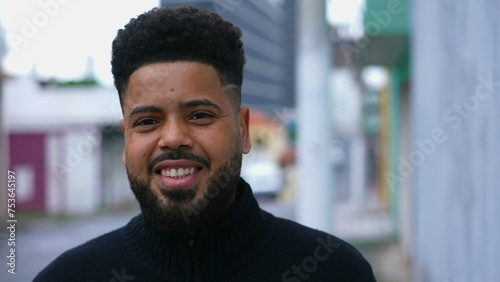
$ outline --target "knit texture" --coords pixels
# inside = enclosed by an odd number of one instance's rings
[[[237,192],[238,201],[232,211],[218,225],[202,230],[195,238],[187,238],[179,233],[160,231],[149,224],[140,214],[123,227],[94,239],[62,254],[38,274],[34,281],[174,281],[253,282],[270,281],[287,281],[291,282],[306,281],[370,282],[375,280],[372,270],[369,264],[357,250],[347,243],[329,234],[309,228],[288,220],[275,217],[259,208],[248,184],[240,179]]]

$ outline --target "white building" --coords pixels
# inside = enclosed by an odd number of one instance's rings
[[[126,203],[134,200],[129,188],[124,167],[121,162],[121,154],[123,150],[123,137],[118,122],[122,115],[116,90],[102,88],[97,86],[63,87],[46,86],[42,88],[33,78],[17,78],[5,80],[3,88],[3,101],[2,110],[5,128],[8,135],[7,146],[9,154],[7,166],[17,174],[17,208],[37,211],[45,213],[58,214],[90,213],[101,207]]]

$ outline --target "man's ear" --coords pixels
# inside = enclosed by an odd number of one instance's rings
[[[246,154],[250,152],[252,146],[250,137],[249,128],[250,111],[248,107],[244,105],[240,110],[238,114],[238,119],[240,132],[240,136],[242,141],[242,150],[244,154]]]
[[[125,135],[125,126],[124,122],[125,123],[124,119],[121,119],[119,123],[120,123],[121,129],[124,135]],[[122,154],[122,162],[125,166],[126,165],[125,150],[125,148]]]

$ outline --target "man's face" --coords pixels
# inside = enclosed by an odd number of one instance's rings
[[[235,86],[222,86],[216,71],[213,67],[202,63],[181,61],[149,64],[138,69],[130,76],[128,87],[123,98],[124,118],[120,121],[125,137],[125,148],[123,159],[132,189],[140,204],[146,219],[161,228],[190,233],[212,223],[222,216],[233,203],[241,166],[242,153],[248,153],[251,147],[248,131],[249,112],[247,106],[239,109],[232,105],[229,88]]]

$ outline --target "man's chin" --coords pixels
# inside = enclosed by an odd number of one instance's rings
[[[197,187],[186,189],[159,189],[162,195],[158,197],[154,196],[154,201],[151,197],[144,195],[137,197],[142,211],[145,218],[155,229],[165,231],[171,231],[192,236],[200,230],[213,224],[216,220],[220,219],[221,215],[225,212],[228,205],[233,202],[233,198],[235,194],[235,187],[231,189],[222,189],[216,194],[208,194],[207,191],[202,191]],[[146,194],[153,195],[152,192]]]
[[[174,188],[176,189],[168,188],[159,188],[159,190],[162,196],[165,197],[165,201],[169,202],[173,204],[177,203],[182,204],[186,204],[193,201],[198,191],[198,187],[193,187],[191,188]]]

